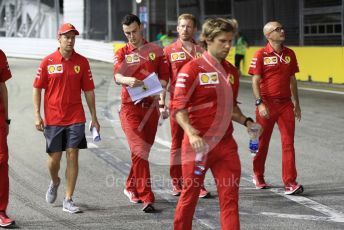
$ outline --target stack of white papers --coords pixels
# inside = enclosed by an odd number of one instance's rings
[[[154,95],[158,95],[161,91],[162,93],[163,89],[156,73],[154,72],[149,75],[143,80],[144,85],[143,86],[133,87],[127,87],[127,89],[132,101],[137,103],[143,99],[143,98],[148,97]]]
[[[92,135],[92,138],[94,142],[99,142],[101,139],[100,135],[95,127],[91,126],[92,121],[91,123],[90,121],[89,128]]]

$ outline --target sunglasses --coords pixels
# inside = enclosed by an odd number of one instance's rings
[[[268,33],[271,34],[271,33],[276,31],[277,32],[281,32],[283,30],[284,32],[284,28],[282,27],[276,27],[276,28]]]

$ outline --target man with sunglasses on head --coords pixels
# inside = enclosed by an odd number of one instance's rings
[[[263,48],[257,51],[254,56],[250,65],[249,74],[253,75],[252,81],[253,93],[256,99],[255,103],[256,107],[256,121],[261,124],[263,131],[259,139],[259,149],[253,160],[253,172],[254,170],[253,181],[257,189],[263,189],[268,187],[264,179],[265,164],[270,140],[275,123],[277,123],[280,131],[282,144],[282,175],[285,188],[285,194],[290,195],[299,194],[303,192],[303,185],[296,183],[297,174],[295,162],[294,137],[295,133],[295,117],[299,122],[301,119],[301,112],[298,95],[297,80],[296,82],[295,73],[299,72],[297,60],[294,52],[283,45],[285,38],[285,30],[279,22],[273,21],[266,24],[263,29],[264,35],[269,43]]]

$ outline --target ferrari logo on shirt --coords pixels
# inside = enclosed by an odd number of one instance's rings
[[[289,64],[291,60],[290,56],[285,56],[285,63],[288,64]]]
[[[196,58],[198,58],[202,56],[202,53],[200,52],[196,52],[196,56],[195,54]]]
[[[186,56],[184,52],[174,52],[176,53],[171,53],[171,59],[172,63],[174,61],[186,60]]]
[[[149,53],[149,60],[154,61],[156,57],[156,56],[154,52],[150,52],[152,53]]]
[[[48,65],[47,67],[49,75],[50,74],[63,73],[63,68],[62,64],[59,64],[55,65]]]
[[[233,85],[235,80],[234,81],[234,77],[231,73],[228,78],[228,82],[232,85]]]
[[[199,73],[199,77],[200,85],[219,84],[219,82],[218,73],[216,72],[211,72],[209,73]]]
[[[273,57],[264,57],[264,65],[273,65],[278,63],[278,60],[276,56],[271,56]]]
[[[128,64],[133,63],[141,62],[140,61],[140,59],[138,55],[136,54],[128,54],[130,55],[125,55],[125,59]]]
[[[80,71],[80,66],[76,65],[74,67],[75,74],[76,72],[78,74]]]

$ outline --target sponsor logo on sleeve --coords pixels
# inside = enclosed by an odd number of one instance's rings
[[[63,73],[63,68],[62,64],[59,64],[55,65],[48,65],[47,68],[49,74],[52,74]]]
[[[228,81],[232,86],[234,84],[235,80],[233,75],[231,73],[228,77]]]
[[[199,73],[199,79],[200,85],[206,85],[215,84],[219,84],[218,72],[217,74],[217,72],[212,72],[208,73]]]
[[[186,60],[186,57],[185,52],[173,52],[175,53],[171,53],[171,60],[172,62],[177,61]]]

